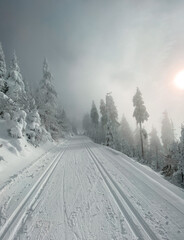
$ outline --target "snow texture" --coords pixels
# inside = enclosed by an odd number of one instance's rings
[[[62,143],[59,143],[44,155],[36,160],[30,165],[17,174],[0,189],[1,214],[0,221],[0,237],[2,240],[7,239],[55,239],[95,239],[131,240],[136,239],[154,240],[169,239],[182,240],[184,233],[184,191],[166,181],[158,174],[149,168],[145,167],[123,154],[110,148],[95,144],[85,137],[74,137]]]

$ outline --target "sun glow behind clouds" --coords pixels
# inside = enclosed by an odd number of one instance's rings
[[[174,82],[175,86],[183,90],[184,90],[184,70],[180,71],[175,77]]]

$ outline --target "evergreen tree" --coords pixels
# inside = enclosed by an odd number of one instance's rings
[[[162,157],[163,157],[162,154],[162,146],[160,142],[160,140],[157,134],[157,132],[155,128],[152,128],[152,130],[150,134],[150,152],[149,156],[151,161],[151,166],[157,170],[161,168],[162,166],[163,168],[163,165],[161,161]]]
[[[99,142],[100,138],[99,140],[99,128],[98,123],[99,119],[99,115],[95,104],[93,100],[90,114],[91,120],[91,127],[90,136],[95,142]]]
[[[43,129],[41,126],[41,121],[40,116],[37,109],[36,108],[32,108],[27,115],[27,121],[26,134],[28,141],[32,143],[33,145],[38,146],[42,139]]]
[[[6,71],[6,66],[4,54],[1,43],[0,44],[0,92],[4,92],[5,94],[6,90],[5,91],[6,87],[6,83],[5,81],[6,77],[6,73],[7,69]]]
[[[181,129],[180,144],[180,157],[178,163],[178,168],[179,172],[181,175],[181,182],[184,183],[184,127],[182,124]]]
[[[133,105],[135,108],[133,113],[133,117],[135,117],[137,124],[138,125],[139,125],[140,129],[140,133],[141,149],[142,157],[144,160],[144,154],[143,137],[142,128],[142,124],[143,122],[148,120],[149,115],[144,104],[144,102],[142,98],[142,95],[139,89],[137,88],[136,94],[134,95],[133,100]]]
[[[98,126],[99,116],[96,106],[93,100],[92,104],[91,111],[90,115],[92,124],[96,127]]]
[[[103,99],[102,98],[100,102],[100,106],[101,120],[101,124],[103,128],[107,123],[107,114],[106,105]]]
[[[171,121],[168,116],[168,114],[166,111],[162,114],[164,114],[163,120],[162,120],[161,137],[163,144],[164,150],[166,155],[168,154],[172,143],[174,142],[174,132],[173,125]]]
[[[14,53],[12,61],[9,72],[8,71],[7,84],[8,89],[6,93],[7,95],[8,96],[22,108],[24,108],[25,102],[27,101],[26,96],[25,86],[24,83],[21,72],[19,67],[17,58],[15,53]]]
[[[101,99],[100,104],[100,113],[101,115],[100,124],[101,122],[100,127],[100,141],[101,143],[105,143],[106,132],[107,126],[107,114],[106,105],[103,99]]]
[[[133,155],[134,157],[134,145],[133,134],[127,121],[125,117],[126,116],[123,116],[121,122],[120,121],[119,134],[119,138],[121,151],[127,155],[132,157]]]
[[[0,92],[0,117],[3,118],[4,118],[5,115],[8,114],[11,116],[12,115],[15,110],[16,112],[17,107],[16,103],[9,97],[4,93],[2,92]]]
[[[42,124],[45,126],[46,130],[50,133],[53,138],[56,138],[58,134],[57,117],[57,94],[52,84],[53,78],[49,70],[47,61],[48,60],[44,59],[43,66],[43,77],[41,81],[40,80],[39,88],[37,92],[37,96],[36,96],[39,114],[40,114]]]
[[[111,125],[116,125],[118,122],[118,114],[117,109],[115,105],[114,100],[110,93],[109,92],[106,96],[106,105],[107,115],[108,121],[109,121],[113,124]]]
[[[118,129],[119,125],[118,120],[118,114],[116,106],[115,106],[113,98],[109,92],[106,96],[106,104],[107,118],[107,122],[106,139],[106,145],[116,149],[119,148],[118,145]]]

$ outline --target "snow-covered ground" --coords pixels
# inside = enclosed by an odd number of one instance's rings
[[[76,239],[96,240],[147,239],[162,239],[179,240],[184,238],[184,191],[166,181],[158,174],[134,161],[121,153],[94,143],[87,138],[83,137],[74,137],[62,143],[59,143],[44,155],[34,161],[25,168],[20,171],[12,181],[6,181],[0,191],[0,239],[45,239],[71,240]]]
[[[14,138],[12,138],[8,133],[8,129],[11,125],[7,122],[9,121],[1,120],[0,121],[0,188],[1,188],[5,181],[9,181],[11,176],[12,179],[18,172],[23,170],[26,166],[30,165],[35,159],[35,161],[49,150],[56,146],[58,144],[55,142],[51,142],[49,141],[40,143],[40,147],[35,147],[31,144],[28,143],[25,137],[19,138],[20,139]]]

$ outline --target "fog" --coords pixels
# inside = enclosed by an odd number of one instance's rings
[[[43,57],[47,57],[61,104],[66,110],[71,118],[81,119],[84,113],[90,110],[92,99],[99,106],[100,99],[105,98],[106,92],[112,92],[119,114],[119,120],[123,113],[134,128],[136,120],[132,118],[133,110],[132,98],[138,86],[141,90],[146,107],[150,115],[149,121],[145,125],[149,130],[155,125],[160,132],[162,114],[166,109],[172,119],[177,133],[184,118],[183,104],[184,100],[184,91],[177,88],[173,85],[173,80],[177,72],[184,69],[184,19],[183,15],[184,9],[184,1],[164,0],[160,1],[152,0],[83,0],[34,0],[30,1],[26,0],[0,0],[0,37],[8,64],[15,49],[18,56],[21,70],[25,79],[35,88],[42,77],[42,67]]]

